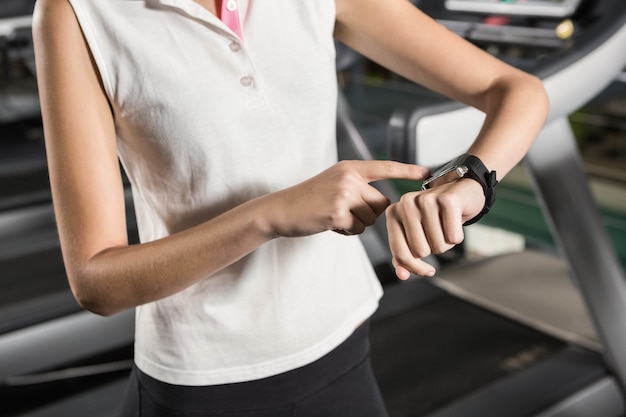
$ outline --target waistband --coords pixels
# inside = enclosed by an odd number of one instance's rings
[[[205,386],[188,386],[174,385],[156,380],[135,367],[134,372],[140,385],[154,400],[163,405],[175,407],[184,404],[186,409],[205,408],[209,404],[216,409],[227,410],[275,406],[300,399],[319,390],[356,367],[369,357],[369,320],[356,329],[354,333],[334,350],[316,361],[304,366],[281,374],[258,380],[229,384]]]

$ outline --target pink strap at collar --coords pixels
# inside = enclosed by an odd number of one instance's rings
[[[238,0],[222,0],[221,11],[221,20],[241,39],[243,39],[242,31],[239,16],[239,5]]]

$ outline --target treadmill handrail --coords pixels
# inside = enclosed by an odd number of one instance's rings
[[[612,4],[607,6],[603,3],[602,12],[602,16],[599,16],[596,21],[591,24],[589,28],[585,28],[585,35],[580,37],[575,37],[575,43],[564,49],[556,52],[547,57],[531,70],[532,73],[542,79],[548,78],[553,74],[562,70],[593,51],[606,42],[626,24],[626,13],[624,13],[625,5],[622,0],[612,0]],[[587,8],[582,8],[571,18],[575,21],[582,19],[582,15],[588,12]]]
[[[9,377],[17,376],[52,368],[132,343],[134,336],[134,310],[128,310],[111,317],[102,317],[83,311],[0,336],[0,382]]]
[[[549,120],[570,114],[588,102],[611,83],[621,72],[626,65],[626,11],[624,11],[620,27],[614,31],[610,37],[606,38],[605,42],[588,51],[585,55],[579,55],[577,60],[546,76],[542,79],[550,100],[550,109]],[[537,75],[542,76],[541,72]]]

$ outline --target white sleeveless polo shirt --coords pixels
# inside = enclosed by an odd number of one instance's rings
[[[239,1],[239,16],[243,33],[243,41],[215,16],[191,0],[70,0],[97,66],[115,118],[119,156],[131,182],[141,242],[149,242],[192,227],[252,198],[289,187],[313,176],[336,162],[336,81],[333,33],[335,18],[334,0],[271,0]],[[375,311],[382,290],[358,237],[347,237],[329,232],[303,238],[276,238],[231,266],[170,297],[136,308],[135,362],[141,370],[159,380],[178,385],[210,385],[259,379],[299,367],[318,359],[346,339],[359,324]]]

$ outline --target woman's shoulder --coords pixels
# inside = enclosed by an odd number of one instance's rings
[[[69,25],[76,24],[76,19],[71,5],[69,0],[37,0],[34,7],[33,14],[33,21],[32,26],[34,32],[58,31],[59,28]]]

